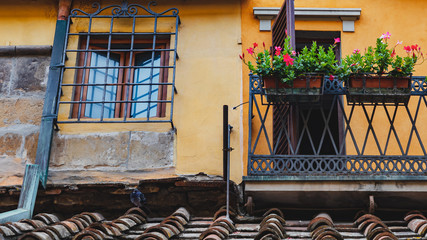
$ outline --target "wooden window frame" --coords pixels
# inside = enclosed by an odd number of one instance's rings
[[[128,68],[119,68],[119,70],[117,81],[110,86],[117,86],[116,93],[116,101],[130,101],[126,103],[115,102],[114,118],[123,118],[125,114],[125,107],[127,104],[126,118],[131,118],[131,108],[132,104],[138,104],[132,102],[132,97],[133,85],[127,85],[127,79],[129,79],[129,83],[133,83],[135,70],[134,65],[135,59],[137,54],[147,52],[152,53],[152,51],[136,51],[129,49],[129,51],[116,51],[110,48],[110,53],[120,54],[120,67],[130,67]],[[79,49],[84,51],[79,52],[76,60],[77,62],[76,66],[85,67],[90,67],[91,61],[92,50],[97,49],[108,49],[102,47],[94,46],[94,44],[108,44],[107,36],[102,39],[91,39],[88,49],[86,51],[87,40],[82,38],[79,44]],[[167,100],[167,85],[161,84],[162,83],[168,83],[168,68],[162,68],[165,66],[169,66],[169,51],[160,51],[159,84],[155,83],[152,86],[158,85],[158,94],[157,101]],[[74,101],[79,101],[81,96],[81,101],[84,103],[76,103],[72,105],[71,116],[73,118],[90,118],[85,116],[88,85],[84,86],[76,85],[74,89],[73,98]],[[90,68],[80,68],[76,70],[75,84],[88,84],[89,80]],[[166,117],[166,102],[157,102],[157,107],[156,116],[149,116],[151,117]],[[155,49],[169,49],[170,44],[168,39],[157,39]],[[130,39],[117,39],[113,40],[110,40],[110,46],[121,44],[130,44]],[[151,44],[154,42],[149,39],[134,39],[134,44]],[[131,51],[132,53],[132,64],[129,64]],[[126,100],[126,90],[129,89],[128,97]],[[78,117],[79,105],[81,105],[80,115]],[[84,63],[85,57],[86,55],[86,66]]]

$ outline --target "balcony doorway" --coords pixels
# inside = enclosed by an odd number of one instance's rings
[[[341,111],[337,104],[335,96],[328,96],[324,95],[319,103],[314,104],[281,104],[273,106],[273,138],[277,155],[345,155],[345,147],[340,148],[344,129],[343,119]],[[314,31],[296,31],[296,51],[300,52],[306,45],[309,49],[315,40],[318,46],[322,46],[326,49],[334,43],[334,39],[340,38],[340,32]],[[338,43],[335,49],[336,60],[340,61],[340,43]],[[281,133],[284,126],[290,137],[289,140]],[[327,126],[329,130],[325,132]]]

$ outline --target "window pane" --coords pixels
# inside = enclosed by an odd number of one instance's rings
[[[93,102],[102,102],[100,103],[86,104],[84,117],[95,118],[101,118],[101,113],[104,118],[113,118],[115,114],[115,103],[102,103],[106,101],[116,101],[117,85],[109,86],[106,84],[118,84],[119,69],[115,68],[111,69],[99,68],[97,69],[90,69],[89,74],[88,84],[101,84],[103,85],[88,86],[87,91],[86,100],[88,103]],[[91,67],[103,67],[112,66],[117,67],[120,63],[120,54],[112,53],[110,51],[110,57],[107,63],[107,52],[93,52],[91,55]]]
[[[148,116],[153,117],[157,116],[157,111],[159,95],[159,82],[160,68],[157,68],[161,65],[160,62],[161,55],[160,52],[155,52],[154,61],[152,59],[152,55],[151,51],[146,53],[140,53],[135,56],[135,66],[140,66],[149,67],[153,66],[153,68],[141,68],[135,69],[133,82],[143,84],[151,84],[149,85],[134,85],[132,88],[132,101],[148,101],[150,102],[138,103],[133,103],[131,106],[131,118],[144,118]]]

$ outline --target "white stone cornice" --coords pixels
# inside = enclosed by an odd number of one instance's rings
[[[311,20],[309,21],[323,20],[342,21],[343,27],[343,32],[354,32],[354,21],[360,18],[361,12],[361,8],[295,8],[295,19],[298,20]],[[281,8],[263,7],[253,7],[253,13],[260,21],[260,31],[271,31],[271,20],[275,18],[279,12]]]

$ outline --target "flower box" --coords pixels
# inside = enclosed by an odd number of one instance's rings
[[[324,75],[322,74],[315,74],[309,73],[304,75],[296,77],[291,84],[283,83],[279,77],[275,76],[270,76],[262,77],[263,83],[264,92],[266,96],[268,102],[309,102],[318,101],[322,94],[322,90]]]
[[[358,75],[350,76],[348,80],[348,88],[347,101],[350,103],[384,103],[401,104],[399,103],[407,104],[409,100],[410,96],[411,84],[411,76],[403,77],[380,76],[371,74],[364,74]]]

